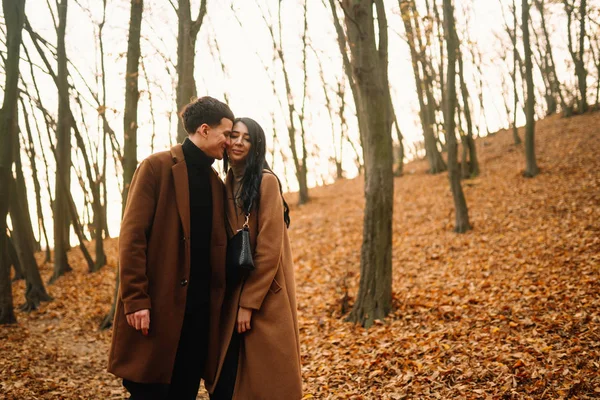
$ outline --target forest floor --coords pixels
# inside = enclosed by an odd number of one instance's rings
[[[482,175],[463,182],[473,230],[465,234],[454,234],[453,203],[446,174],[428,175],[424,160],[405,165],[405,176],[395,179],[393,262],[393,312],[368,330],[343,321],[346,313],[343,287],[347,287],[351,306],[358,287],[364,199],[362,179],[342,180],[330,186],[311,189],[312,202],[292,209],[290,231],[295,261],[305,399],[584,399],[600,397],[600,112],[567,119],[554,116],[537,123],[536,143],[541,174],[533,179],[523,178],[524,146],[513,146],[511,131],[476,140]],[[30,313],[17,312],[18,325],[0,327],[0,397],[10,399],[115,399],[125,397],[119,381],[105,371],[111,331],[97,331],[100,322],[110,307],[116,268],[116,240],[107,241],[109,264],[98,273],[88,274],[78,249],[68,255],[74,270],[47,288],[55,300]],[[14,284],[15,304],[23,303],[24,282]],[[51,274],[52,264],[40,266],[45,281]]]

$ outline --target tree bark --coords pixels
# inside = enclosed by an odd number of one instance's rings
[[[130,21],[129,30],[127,59],[125,105],[124,120],[123,119],[125,136],[123,154],[123,177],[122,212],[123,213],[126,205],[130,183],[137,166],[137,128],[138,124],[137,120],[139,93],[138,87],[139,67],[141,55],[140,41],[141,33],[141,26],[143,14],[143,0],[131,0]],[[113,294],[113,299],[111,309],[100,325],[100,329],[107,329],[112,326],[114,318],[118,293],[119,279],[119,269],[117,267],[115,288]]]
[[[545,0],[535,0],[540,14],[541,20],[541,26],[544,36],[546,46],[545,48],[545,52],[549,60],[549,67],[548,65],[550,75],[548,78],[550,81],[553,92],[559,97],[563,114],[563,115],[569,117],[572,113],[572,109],[567,105],[562,92],[562,87],[557,75],[555,63],[545,17]]]
[[[457,160],[458,146],[455,134],[456,127],[454,118],[456,107],[456,68],[458,41],[455,29],[454,18],[454,11],[451,0],[443,0],[443,4],[446,42],[447,47],[448,61],[447,69],[446,112],[447,118],[445,122],[448,145],[448,174],[455,207],[455,226],[454,231],[458,233],[463,233],[471,229],[469,221],[467,204],[465,199],[460,180],[460,173]]]
[[[393,118],[396,132],[399,145],[398,146],[398,151],[397,155],[398,159],[398,163],[396,168],[394,171],[394,176],[399,177],[403,175],[404,159],[404,152],[403,136],[401,130],[399,126],[398,120],[395,112],[392,110],[393,114]]]
[[[21,160],[21,152],[18,137],[13,146],[16,174],[16,179],[12,180],[11,196],[9,210],[13,226],[12,237],[16,254],[23,272],[26,283],[26,290],[25,295],[26,301],[20,308],[24,311],[28,312],[37,309],[42,301],[47,301],[52,300],[47,293],[40,275],[35,257],[35,242],[33,238],[33,231],[27,198],[27,193]]]
[[[24,224],[20,233],[20,236],[25,240],[29,242],[28,246],[34,251],[32,252],[39,251],[39,244],[36,240],[34,235],[29,206],[27,191],[21,158],[19,137],[17,136],[13,144],[14,158],[16,177],[16,183],[13,189],[13,196],[16,196],[23,207],[24,219]],[[16,131],[20,131],[18,127]]]
[[[580,0],[580,22],[579,45],[579,55],[576,64],[578,83],[580,93],[579,110],[581,113],[585,113],[588,109],[587,98],[587,72],[584,61],[585,49],[586,28],[587,8],[587,0]]]
[[[438,149],[433,127],[434,122],[431,118],[431,113],[429,107],[430,95],[426,104],[425,100],[426,94],[424,94],[426,87],[425,83],[421,77],[420,67],[423,63],[417,51],[417,43],[411,21],[417,16],[413,16],[413,5],[411,5],[412,0],[400,0],[399,4],[410,50],[418,100],[420,108],[419,116],[423,130],[425,151],[430,167],[429,172],[433,174],[445,171],[447,167]]]
[[[548,54],[545,50],[545,47],[542,43],[537,30],[532,26],[533,33],[535,38],[537,53],[533,52],[533,57],[539,69],[544,85],[544,91],[543,96],[546,102],[546,111],[545,116],[549,116],[554,114],[557,112],[558,104],[551,80],[550,63]]]
[[[517,71],[517,63],[520,62],[520,58],[517,46],[516,32],[517,28],[517,17],[516,4],[515,0],[513,0],[512,4],[513,8],[513,36],[512,34],[511,39],[513,46],[513,68],[512,72],[513,88],[513,121],[512,126],[513,140],[515,145],[520,145],[522,141],[518,133],[517,120],[518,102]]]
[[[103,206],[101,202],[100,193],[100,179],[98,179],[98,171],[93,175],[89,157],[88,156],[83,138],[77,127],[74,126],[75,139],[80,150],[84,161],[84,165],[92,194],[93,224],[95,231],[95,240],[96,260],[88,265],[88,271],[93,272],[97,271],[106,264],[106,256],[104,251],[102,233],[105,225],[103,220],[104,216]],[[78,219],[75,207],[75,213],[72,217],[73,225],[79,238],[81,246],[83,246],[83,230],[79,228],[79,223],[75,220]],[[86,253],[88,250],[83,247]]]
[[[534,116],[535,96],[533,78],[533,69],[529,30],[529,8],[530,10],[529,0],[522,0],[522,24],[526,79],[527,92],[526,105],[526,127],[525,140],[526,168],[524,174],[527,177],[533,177],[537,175],[539,171],[536,161],[535,152],[535,114]]]
[[[19,261],[18,255],[15,246],[14,247],[13,234],[8,234],[7,237],[7,251],[10,263],[13,267],[15,274],[13,277],[12,282],[17,281],[25,279],[23,269]]]
[[[391,252],[392,246],[393,176],[393,157],[391,131],[393,119],[387,69],[388,65],[388,50],[387,21],[382,0],[342,0],[345,16],[345,22],[351,56],[353,78],[357,92],[355,96],[358,100],[357,111],[360,115],[359,124],[363,146],[363,155],[365,163],[365,208],[361,254],[361,271],[359,291],[348,320],[370,327],[377,319],[383,319],[391,310],[392,276]],[[379,36],[376,40],[375,34],[373,2],[376,7]]]
[[[16,323],[13,304],[12,289],[10,278],[10,262],[7,250],[8,243],[7,230],[7,216],[9,209],[9,201],[11,197],[11,190],[13,155],[13,142],[18,140],[17,131],[18,84],[19,74],[19,56],[21,45],[21,39],[22,29],[25,17],[25,0],[2,0],[2,7],[6,25],[7,45],[7,54],[5,64],[5,79],[3,104],[0,110],[0,155],[0,250],[0,300],[0,324],[9,324]]]
[[[305,119],[306,115],[307,83],[308,70],[307,66],[308,26],[308,0],[304,0],[304,22],[302,40],[303,44],[302,51],[302,67],[304,72],[303,77],[303,88],[302,103],[299,115],[300,127],[301,151],[301,158],[296,169],[299,185],[299,204],[305,204],[310,200],[308,190],[307,174],[308,170],[307,161],[308,154],[306,146],[306,128]],[[281,39],[281,14],[279,17],[279,30]],[[288,102],[291,98],[291,88],[288,88]],[[285,73],[287,83],[287,70]],[[280,46],[282,45],[280,40]]]
[[[201,0],[199,10],[198,16],[195,21],[191,19],[191,9],[190,0],[179,0],[177,12],[178,12],[178,38],[177,61],[177,75],[178,75],[176,104],[179,111],[197,96],[197,90],[194,76],[195,62],[195,48],[197,37],[206,13],[206,0]],[[178,123],[177,142],[182,144],[187,135],[182,123]]]
[[[116,281],[113,293],[113,299],[112,303],[111,308],[108,313],[104,318],[99,327],[100,330],[105,330],[111,328],[113,325],[115,314],[117,301],[119,290],[120,281],[119,268],[117,268],[116,273]]]
[[[139,62],[141,55],[140,44],[141,30],[141,26],[143,11],[143,0],[131,0],[131,6],[128,45],[127,60],[125,101],[124,118],[123,122],[124,126],[123,175],[122,211],[124,210],[129,189],[132,178],[137,166],[137,128],[138,126],[137,117],[139,94],[138,86],[139,68]]]
[[[67,12],[68,0],[60,0],[58,7],[59,22],[57,30],[57,63],[58,67],[57,74],[58,98],[59,104],[58,109],[56,157],[55,203],[54,220],[54,271],[49,283],[52,283],[63,274],[72,270],[68,262],[67,253],[69,246],[69,229],[70,223],[68,197],[70,185],[71,148],[70,134],[72,119],[70,114],[67,60],[65,45],[65,36],[67,20]],[[67,190],[63,190],[61,185],[65,186]]]
[[[310,200],[307,183],[307,154],[305,136],[304,113],[304,108],[306,97],[306,85],[307,69],[303,68],[304,73],[303,78],[303,103],[299,111],[295,105],[285,55],[283,51],[282,36],[281,1],[278,2],[278,16],[277,20],[278,26],[277,32],[279,37],[277,37],[273,26],[267,17],[264,11],[262,15],[270,34],[275,55],[281,63],[281,71],[284,79],[284,83],[287,106],[287,122],[288,134],[296,176],[299,188],[299,197],[298,204],[301,205],[306,203]],[[308,1],[305,0],[304,7],[304,24],[303,45],[303,64],[306,64],[306,49],[308,44],[306,34],[308,22],[306,16],[307,5]],[[295,117],[297,117],[300,123],[300,146],[298,146],[297,139],[297,135],[298,129],[295,122]],[[277,96],[277,87],[274,81],[272,81],[274,95]],[[300,147],[300,155],[297,148]]]
[[[580,15],[579,44],[579,50],[575,49],[571,32],[572,30],[573,15],[575,11],[575,1],[572,5],[569,0],[563,0],[567,17],[567,29],[568,49],[575,67],[575,71],[578,81],[579,94],[577,97],[577,112],[580,113],[587,111],[587,80],[586,82],[587,74],[584,62],[585,21],[585,19],[587,12],[587,5],[586,0],[580,0],[580,4],[579,11]]]
[[[468,172],[467,176],[462,175],[465,178],[472,178],[478,176],[480,172],[473,132],[473,127],[472,118],[469,101],[469,94],[464,75],[464,68],[463,64],[462,53],[460,50],[460,44],[456,41],[459,70],[459,74],[461,91],[461,95],[463,102],[464,113],[467,126],[467,133],[464,138],[468,152],[469,157]]]
[[[325,103],[330,121],[331,130],[332,146],[334,152],[333,159],[336,170],[336,179],[338,180],[343,178],[342,159],[342,149],[338,152],[336,141],[335,129],[336,123],[334,120],[334,114],[332,100],[329,94],[330,89],[327,84],[321,59],[315,51],[315,56],[319,69],[319,75],[321,82],[325,99]],[[343,143],[344,137],[343,127],[340,126],[341,135],[340,136],[340,143]]]
[[[35,147],[31,128],[29,120],[29,115],[27,112],[23,99],[21,97],[21,103],[23,111],[27,134],[29,145],[28,154],[30,162],[33,182],[36,195],[36,208],[39,226],[41,231],[40,236],[43,235],[46,247],[45,251],[46,255],[45,262],[49,262],[51,259],[50,243],[48,237],[46,226],[41,203],[41,188],[38,175]],[[45,161],[45,156],[43,156],[43,157]]]
[[[348,45],[345,33],[337,13],[336,2],[335,0],[329,0],[330,8],[332,13],[333,21],[337,36],[338,47],[342,56],[344,72],[351,87],[351,91],[355,106],[358,107],[359,100],[358,97],[358,89],[354,80],[352,66],[347,50]],[[360,121],[361,116],[357,111],[356,115],[359,127],[361,122]],[[362,137],[361,139],[361,147],[362,145]],[[362,164],[360,169],[362,169]]]
[[[13,224],[13,236],[15,248],[19,262],[22,267],[26,282],[26,289],[25,294],[26,302],[20,307],[22,311],[31,311],[38,308],[41,302],[51,300],[51,298],[47,293],[39,271],[37,263],[34,256],[34,249],[31,242],[27,236],[27,226],[31,224],[25,211],[27,206],[18,195],[19,191],[14,189],[18,183],[13,180],[13,192],[10,202],[10,210],[11,220]]]

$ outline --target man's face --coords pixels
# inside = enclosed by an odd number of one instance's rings
[[[220,160],[222,159],[228,143],[228,139],[231,133],[233,122],[226,118],[222,118],[220,124],[214,127],[208,126],[206,131],[207,137],[203,150],[208,157]]]

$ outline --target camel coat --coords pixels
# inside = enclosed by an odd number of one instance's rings
[[[258,209],[254,208],[251,212],[249,224],[255,269],[243,284],[239,284],[225,300],[222,324],[222,334],[224,338],[220,353],[219,373],[233,332],[236,326],[238,306],[253,309],[250,330],[241,335],[239,359],[236,382],[233,399],[254,400],[297,400],[302,398],[299,334],[298,329],[292,252],[283,216],[283,203],[277,178],[270,172],[264,171],[260,191],[260,201]],[[242,212],[235,204],[232,191],[233,175],[230,170],[226,180],[227,208],[228,222],[234,232],[242,228],[245,218]]]
[[[184,317],[190,267],[190,212],[188,175],[182,147],[179,143],[170,150],[152,155],[140,163],[134,175],[130,187],[127,204],[121,225],[119,244],[120,284],[114,323],[108,370],[116,376],[140,383],[170,383]],[[211,274],[209,346],[206,366],[197,366],[205,369],[203,376],[207,385],[214,384],[218,364],[219,334],[220,319],[225,287],[226,232],[224,225],[224,210],[223,183],[214,170],[210,177],[213,208],[210,258]],[[150,309],[150,328],[148,336],[144,336],[127,323],[125,315],[143,309]]]

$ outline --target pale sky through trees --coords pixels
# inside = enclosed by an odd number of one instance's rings
[[[286,179],[282,179],[288,190],[297,190],[286,131],[286,114],[274,94],[268,77],[274,76],[278,85],[279,95],[285,105],[285,93],[281,69],[274,59],[271,39],[256,1],[232,1],[224,1],[208,1],[208,14],[201,28],[196,47],[196,78],[199,96],[208,95],[222,99],[226,96],[235,115],[254,117],[266,130],[269,150],[273,145],[272,112],[275,116],[278,140],[274,170],[284,177],[281,148],[287,159]],[[138,160],[151,154],[151,141],[153,129],[155,134],[154,151],[165,150],[175,141],[177,119],[174,99],[176,54],[177,16],[169,1],[145,0],[142,27],[142,63],[139,82],[141,94],[139,107]],[[308,0],[308,32],[311,48],[308,53],[308,72],[307,135],[309,159],[308,184],[312,186],[333,182],[335,166],[330,159],[333,155],[331,125],[327,112],[315,52],[321,60],[334,103],[337,83],[344,75],[330,12],[320,0]],[[489,132],[508,127],[500,77],[509,73],[501,55],[511,51],[501,11],[501,2],[510,24],[509,0],[457,0],[455,4],[458,34],[463,37],[468,18],[471,39],[482,53],[484,80],[484,100]],[[99,68],[98,24],[102,19],[102,0],[74,0],[69,2],[66,39],[71,81],[83,96],[86,129],[82,130],[93,144],[101,141],[102,129],[92,97],[73,67],[77,68],[93,91],[99,92]],[[412,143],[422,140],[414,78],[397,1],[386,1],[389,27],[389,77],[392,99],[405,140],[406,154],[410,157]],[[103,35],[105,52],[108,118],[118,137],[122,138],[126,52],[130,2],[126,0],[108,1]],[[301,38],[303,24],[302,5],[299,1],[285,0],[282,7],[283,47],[296,101],[300,103],[302,88]],[[552,28],[552,41],[559,77],[566,85],[573,87],[575,79],[566,45],[565,23],[548,14],[549,24]],[[26,14],[34,30],[51,43],[55,43],[56,35],[47,3],[41,0],[31,0],[26,2]],[[109,154],[107,175],[109,227],[112,235],[117,235],[121,209],[119,183],[120,176]],[[469,49],[464,49],[466,79],[471,93],[475,126],[480,126],[481,115],[476,95],[478,82]],[[34,66],[46,108],[55,113],[56,87],[49,77]],[[357,143],[359,134],[356,124],[350,87],[346,85],[348,136]],[[353,150],[345,143],[343,166],[348,178],[356,175]],[[274,0],[257,0],[263,10],[270,12],[276,27],[278,1]],[[28,34],[24,31],[23,38],[36,65],[43,65],[35,52]],[[82,204],[82,193],[75,177],[72,184],[75,201]],[[21,67],[24,79],[31,83],[29,68]],[[46,216],[52,215],[48,199],[44,199]],[[215,40],[226,70],[224,75],[216,49]],[[155,124],[153,128],[149,93],[151,95]],[[519,112],[518,124],[524,124],[524,116]],[[198,1],[192,1],[192,10],[197,10]],[[45,174],[40,174],[41,185],[45,185]],[[532,12],[534,27],[538,17]],[[476,134],[486,135],[485,128]],[[340,136],[339,130],[335,133],[337,142]],[[40,140],[48,142],[44,133]],[[36,204],[32,197],[29,205]],[[25,169],[29,162],[24,158]]]

